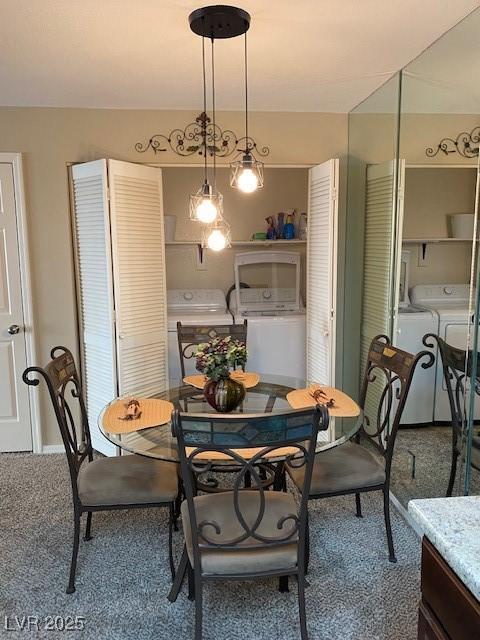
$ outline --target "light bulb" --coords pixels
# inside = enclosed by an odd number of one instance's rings
[[[245,193],[249,193],[253,192],[257,189],[258,185],[258,179],[255,173],[249,168],[244,168],[241,172],[237,180],[238,188]]]
[[[214,229],[208,237],[207,244],[210,249],[214,251],[220,251],[226,247],[226,238],[223,232],[219,229]]]
[[[212,198],[204,197],[198,205],[196,209],[196,216],[197,220],[203,223],[210,223],[214,222],[217,217],[218,213],[217,208],[211,199]]]

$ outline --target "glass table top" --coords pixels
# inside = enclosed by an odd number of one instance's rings
[[[99,429],[106,438],[115,445],[128,452],[177,463],[179,459],[176,438],[172,435],[171,422],[161,425],[121,434],[108,432],[103,425],[103,417],[108,405],[102,410],[98,420]],[[291,391],[308,387],[310,383],[302,379],[262,374],[259,383],[254,387],[246,389],[246,394],[240,408],[232,413],[242,413],[243,415],[265,413],[279,413],[292,410],[285,396]],[[186,384],[180,379],[170,380],[169,388],[163,392],[152,397],[169,401],[180,411],[191,413],[216,413],[204,399],[202,390]],[[331,418],[328,430],[318,432],[317,452],[325,450],[346,442],[357,432],[362,422],[361,412],[356,418]],[[111,402],[117,402],[118,397]]]

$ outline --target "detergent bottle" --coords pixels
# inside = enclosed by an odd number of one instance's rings
[[[283,237],[287,240],[294,239],[295,235],[295,231],[292,214],[288,214],[286,220],[284,227]]]

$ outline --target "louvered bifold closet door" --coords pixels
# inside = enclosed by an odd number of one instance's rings
[[[337,250],[338,206],[338,159],[333,159],[310,169],[309,179],[308,237],[307,244],[307,380],[335,386],[335,335]]]
[[[117,359],[119,391],[121,395],[131,394],[151,396],[163,391],[168,387],[166,285],[163,208],[161,169],[111,160],[108,162],[114,282],[114,291],[117,331]]]
[[[361,331],[361,363],[360,380],[363,380],[370,342],[377,334],[385,334],[391,337],[393,322],[392,294],[394,257],[393,236],[393,229],[395,218],[395,161],[367,166],[366,182],[363,289]],[[383,386],[380,375],[370,387],[366,400],[365,413],[371,420],[375,419]]]
[[[98,417],[103,407],[117,395],[114,316],[109,212],[108,207],[107,166],[105,159],[73,166],[71,170],[73,198],[73,209],[77,287],[80,339],[82,378],[93,447],[108,456],[116,452],[114,445],[108,442],[100,432],[97,425]]]

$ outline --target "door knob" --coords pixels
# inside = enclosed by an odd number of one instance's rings
[[[10,335],[14,335],[19,333],[20,331],[20,327],[17,325],[13,324],[7,330]]]

